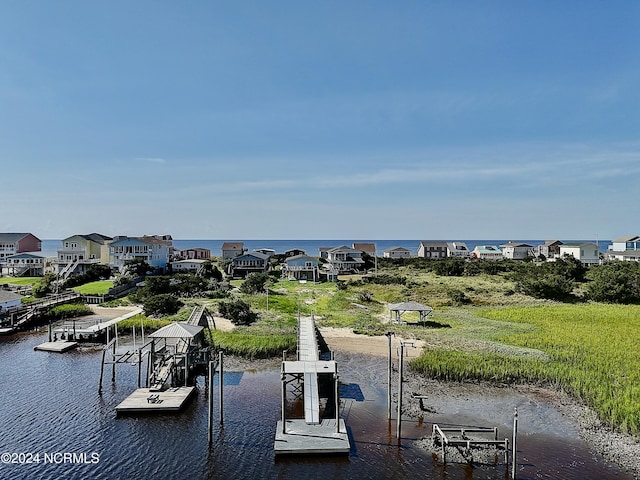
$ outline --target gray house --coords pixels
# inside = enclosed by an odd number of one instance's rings
[[[267,272],[269,265],[269,260],[270,256],[256,251],[234,257],[228,267],[228,273],[233,277],[238,277],[243,278],[250,273],[256,273]]]
[[[444,241],[421,241],[418,248],[417,256],[419,257],[435,259],[444,258],[448,257],[448,243]]]

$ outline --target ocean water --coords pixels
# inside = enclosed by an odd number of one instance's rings
[[[345,245],[350,247],[354,243],[366,242],[375,244],[378,256],[382,256],[384,250],[395,247],[401,247],[409,249],[415,256],[421,240],[409,239],[366,240],[340,239],[321,240],[315,239],[214,239],[174,239],[174,247],[179,250],[198,247],[209,249],[213,256],[221,256],[221,248],[223,243],[229,241],[243,242],[246,249],[250,251],[262,248],[274,249],[278,254],[294,248],[305,250],[308,255],[318,256],[320,247],[335,247]],[[470,251],[478,245],[502,245],[510,241],[521,242],[536,246],[544,243],[544,240],[484,240],[480,239],[472,240],[464,240],[454,239],[449,241],[464,242]],[[56,252],[61,246],[61,240],[48,239],[42,241],[42,252]],[[600,240],[599,245],[600,251],[605,252],[610,241]],[[595,242],[592,240],[562,240],[566,243],[575,242]]]

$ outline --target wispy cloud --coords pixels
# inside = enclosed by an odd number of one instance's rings
[[[166,164],[167,160],[163,158],[157,157],[136,157],[135,160],[145,162],[159,164]]]

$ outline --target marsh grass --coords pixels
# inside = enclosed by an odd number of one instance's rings
[[[279,328],[271,325],[260,324],[249,327],[238,327],[231,332],[227,332],[218,330],[207,330],[207,337],[208,343],[216,348],[220,348],[229,354],[252,358],[267,358],[281,355],[284,350],[291,351],[295,351],[297,347],[297,335],[295,329],[288,327]]]
[[[118,331],[124,334],[131,334],[134,326],[137,330],[144,326],[145,335],[147,333],[151,333],[165,326],[170,324],[173,320],[166,318],[158,319],[154,318],[150,318],[142,314],[139,314],[119,322],[118,323]]]
[[[640,332],[640,306],[630,306],[599,304],[582,304],[578,305],[551,304],[539,306],[490,308],[459,311],[448,317],[452,325],[451,331],[434,332],[422,356],[411,364],[418,371],[439,378],[454,380],[487,380],[500,383],[529,382],[550,384],[565,390],[594,409],[605,423],[624,432],[638,435],[640,431],[640,363],[636,345]]]

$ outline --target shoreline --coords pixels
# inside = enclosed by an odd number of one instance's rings
[[[495,406],[505,391],[525,396],[534,404],[543,404],[554,409],[576,428],[577,436],[591,452],[598,455],[605,461],[616,466],[623,472],[640,479],[640,441],[633,436],[613,431],[599,420],[594,411],[565,392],[553,388],[527,384],[497,385],[484,382],[446,382],[423,377],[411,370],[407,363],[405,382],[405,398],[410,398],[411,392],[419,392],[430,391],[449,401],[459,402],[473,394],[482,399],[483,403]],[[319,330],[330,350],[347,354],[388,358],[389,341],[386,336],[368,336],[353,333],[352,328],[319,327]],[[225,357],[225,368],[248,370],[279,369],[281,364],[281,358],[261,359],[249,359],[233,356]],[[413,339],[402,339],[398,337],[392,337],[392,355],[397,361],[397,350],[401,340],[412,341],[416,348],[406,350],[409,361],[419,355],[424,342]],[[421,419],[424,415],[417,401],[407,401],[402,412],[414,419]],[[216,326],[222,330],[232,329],[233,325],[227,320],[216,317]],[[480,415],[480,409],[476,407],[476,413]],[[117,309],[109,309],[112,313]],[[429,409],[436,411],[438,407]],[[544,418],[538,420],[544,422]]]
[[[572,397],[564,391],[530,384],[496,385],[484,382],[470,383],[446,382],[422,377],[407,367],[406,371],[405,396],[410,392],[437,391],[439,395],[454,399],[466,398],[470,392],[481,396],[496,399],[498,393],[506,390],[524,395],[533,402],[544,403],[556,409],[564,417],[574,424],[578,432],[578,437],[586,444],[590,451],[602,457],[605,461],[615,465],[622,471],[640,480],[640,441],[633,436],[613,431],[601,422],[593,410]],[[388,340],[386,336],[371,337],[354,333],[348,328],[320,328],[321,333],[331,350],[342,351],[351,354],[359,354],[388,357]],[[416,401],[406,402],[406,408],[402,411],[412,418],[417,419],[422,418],[424,414]],[[420,348],[424,342],[415,342],[417,347],[410,355],[409,360],[417,356]],[[396,348],[401,339],[395,338],[392,344],[393,355],[397,358]]]

